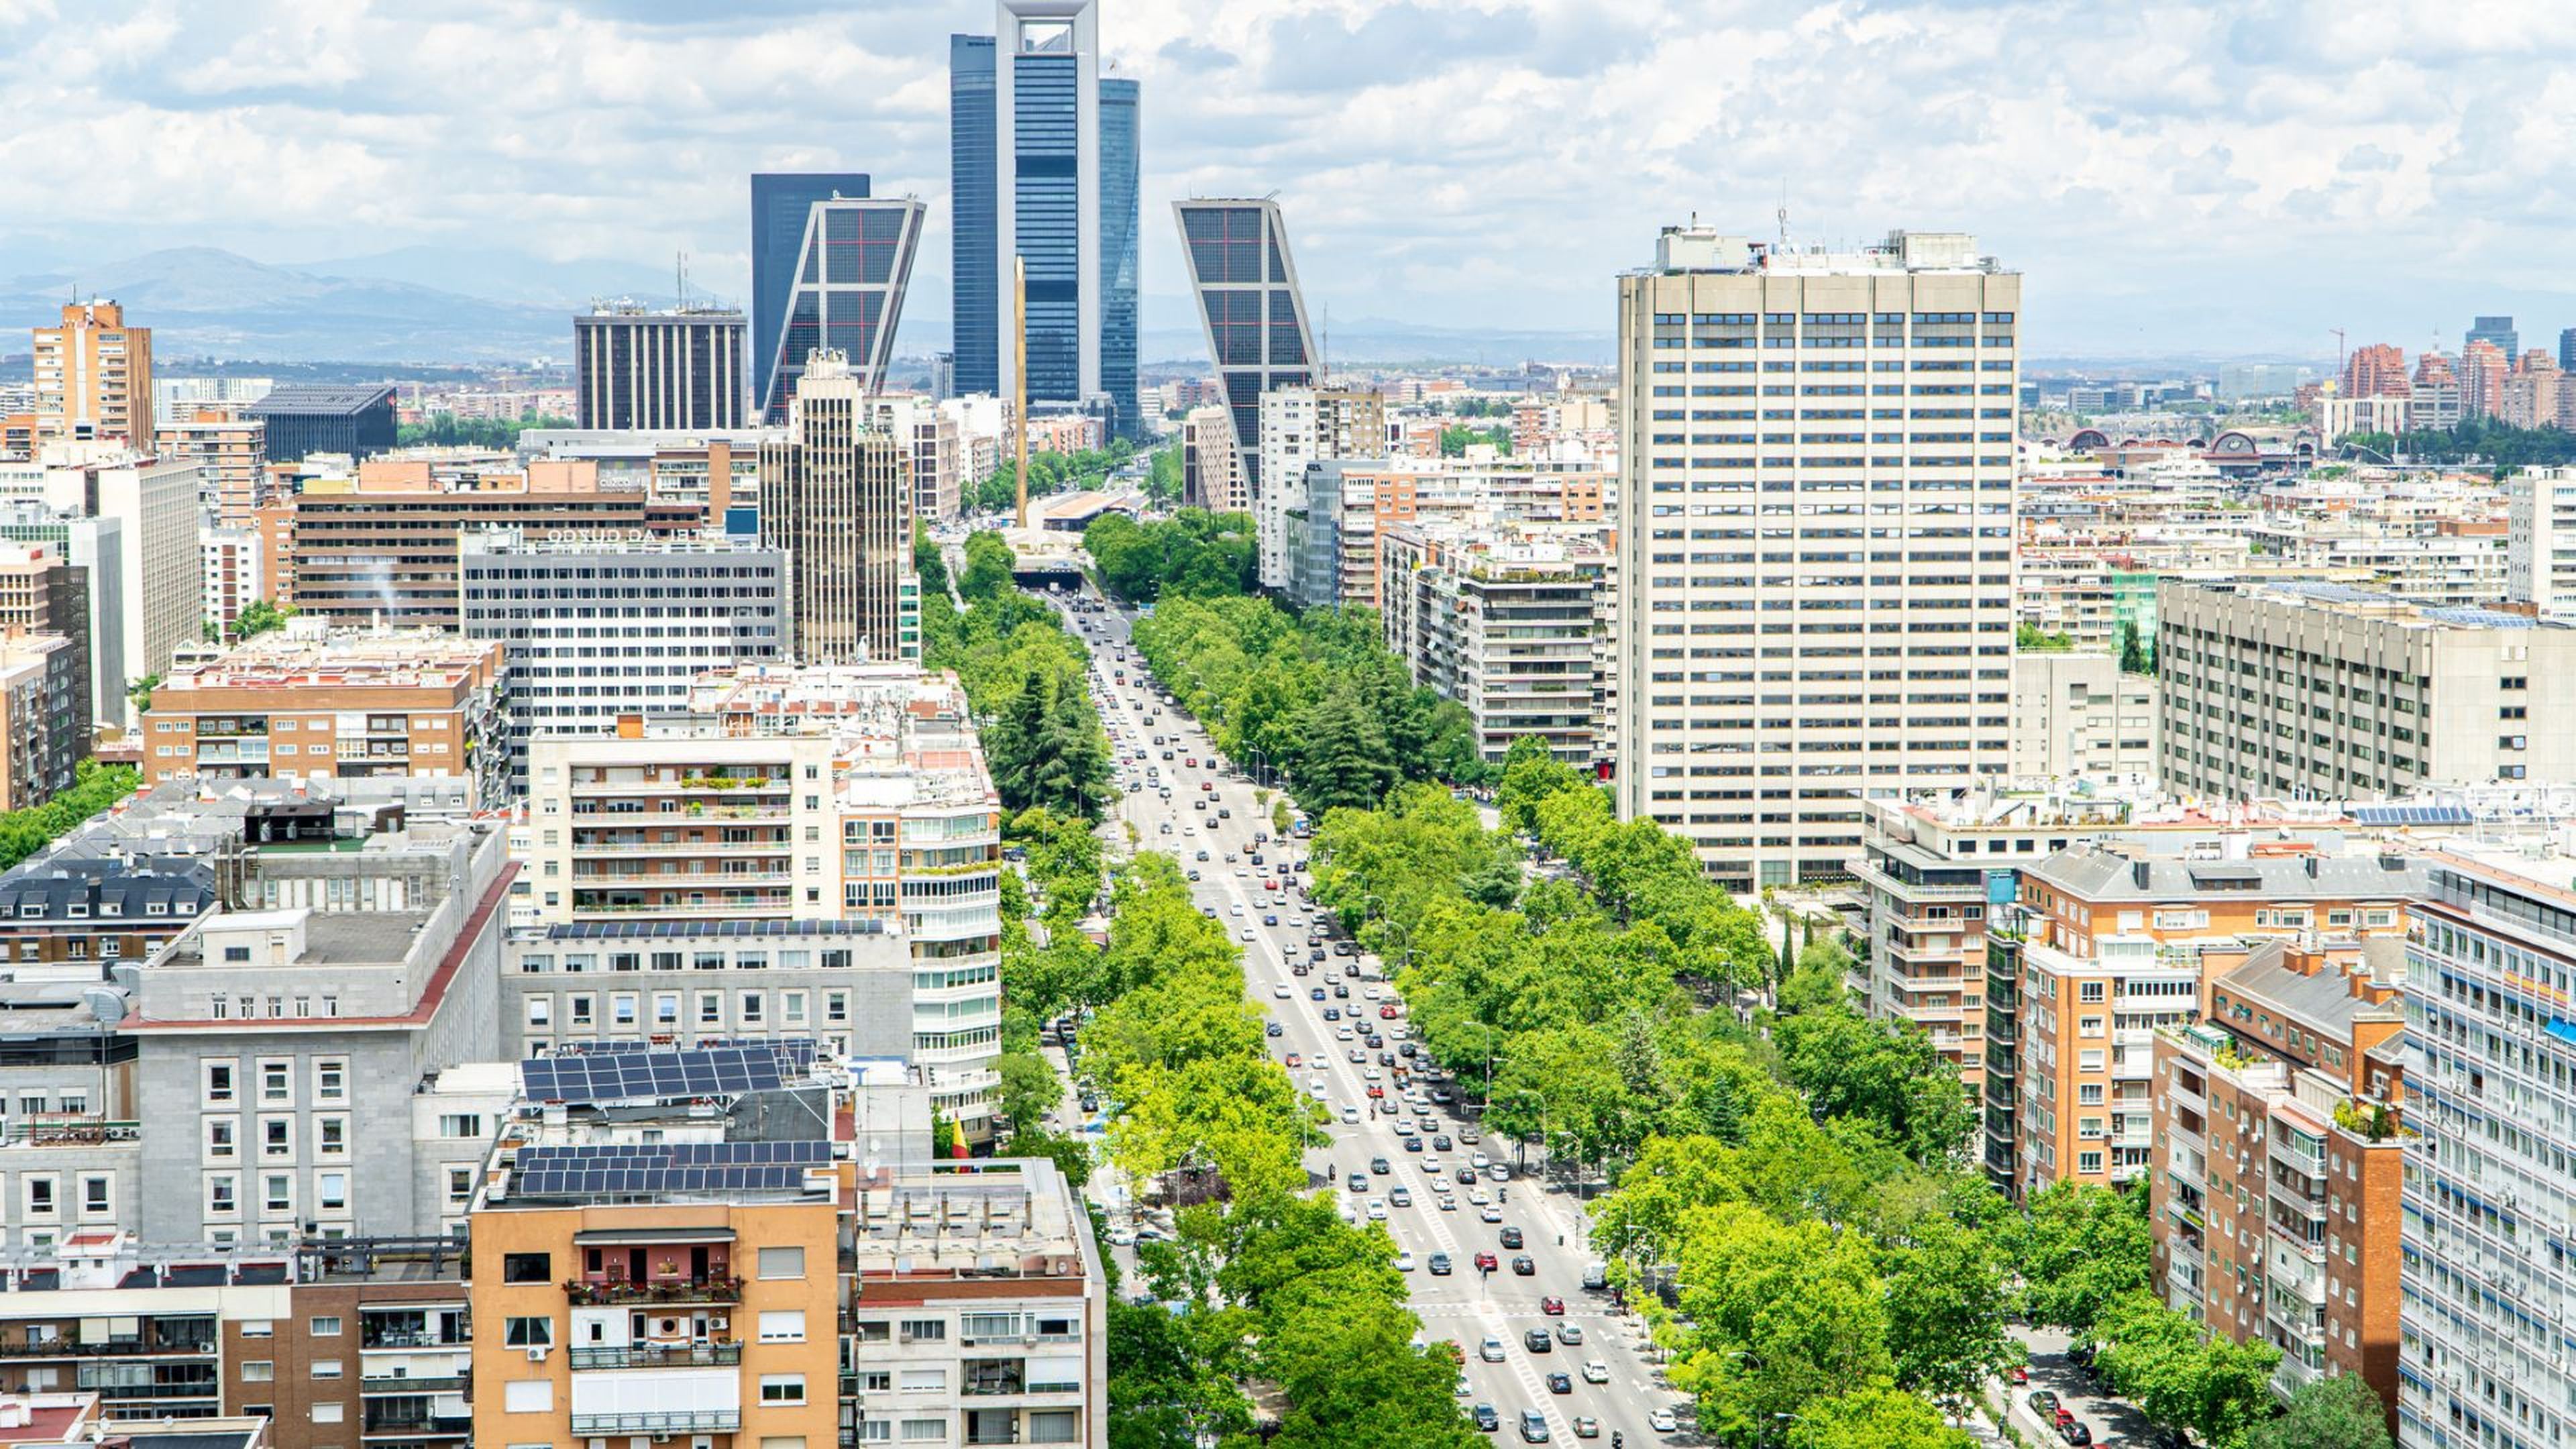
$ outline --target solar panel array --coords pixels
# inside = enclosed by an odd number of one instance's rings
[[[701,1039],[699,1046],[706,1049],[737,1048],[752,1051],[770,1050],[778,1054],[782,1062],[782,1069],[794,1076],[808,1075],[817,1056],[819,1045],[815,1038],[808,1036],[785,1037],[717,1038]]]
[[[2355,820],[2361,824],[2379,826],[2466,825],[2475,823],[2478,817],[2465,806],[2454,804],[2430,805],[2357,805],[2352,807]]]
[[[667,1194],[675,1192],[789,1190],[803,1187],[807,1168],[829,1165],[833,1148],[827,1140],[802,1140],[599,1145],[527,1148],[518,1152],[514,1188],[519,1194],[537,1197],[572,1197]]]
[[[695,1050],[602,1051],[526,1060],[520,1064],[522,1089],[529,1100],[542,1103],[589,1104],[732,1095],[780,1088],[785,1082],[781,1053],[766,1046],[758,1049],[735,1047]]]

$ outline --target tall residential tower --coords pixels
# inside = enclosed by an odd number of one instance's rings
[[[762,445],[760,539],[764,546],[788,551],[788,604],[798,658],[809,665],[920,659],[919,586],[912,547],[912,504],[907,441],[872,425],[871,409],[860,379],[838,353],[816,352],[799,382],[785,439]]]
[[[1174,202],[1190,279],[1233,426],[1242,482],[1252,497],[1259,495],[1260,399],[1271,387],[1307,386],[1315,380],[1315,345],[1297,282],[1280,208],[1275,199],[1188,199]]]
[[[86,438],[123,440],[137,449],[149,450],[154,442],[151,329],[126,326],[118,302],[94,300],[63,305],[58,326],[33,328],[34,377],[36,390],[35,442],[42,443]]]
[[[1136,82],[1100,77],[1097,0],[998,0],[995,37],[951,36],[951,68],[956,384],[960,392],[1010,396],[1025,364],[1031,405],[1107,406],[1118,432],[1132,434],[1139,426],[1137,370],[1139,182]],[[1027,357],[1021,358],[1010,293],[1013,257],[1025,262]]]
[[[2011,565],[2020,277],[1979,256],[1969,235],[1899,231],[1861,251],[1791,250],[1695,227],[1663,232],[1654,266],[1620,277],[1622,698],[1616,792],[1622,816],[1652,818],[1688,838],[1720,881],[1737,890],[1843,873],[1860,851],[1862,800],[1963,785],[2010,769]]]

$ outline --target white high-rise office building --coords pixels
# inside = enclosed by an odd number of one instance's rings
[[[1617,797],[1623,816],[1649,816],[1689,839],[1720,881],[1742,889],[1842,873],[1860,850],[1862,800],[1963,785],[2010,770],[2012,529],[2020,277],[1977,255],[1972,236],[1899,232],[1862,251],[1797,250],[1694,227],[1664,230],[1654,266],[1620,277],[1620,573],[1630,606],[1623,609]]]

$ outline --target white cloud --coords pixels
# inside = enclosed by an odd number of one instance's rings
[[[2479,299],[2575,314],[2556,265],[2576,194],[2564,172],[2576,115],[2576,9],[2511,0],[2172,0],[2122,7],[2046,0],[1417,0],[1105,0],[1104,34],[1119,70],[1145,82],[1147,291],[1179,290],[1168,203],[1190,192],[1280,192],[1309,284],[1339,317],[1606,328],[1613,273],[1644,258],[1655,226],[1686,215],[1765,235],[1783,195],[1800,238],[1857,240],[1893,226],[1969,229],[2030,276],[2035,346],[2317,346],[2334,323],[2411,338],[2457,326]],[[267,258],[438,243],[653,263],[685,248],[712,286],[742,286],[747,171],[770,166],[848,167],[935,203],[922,280],[936,288],[947,272],[947,33],[987,29],[991,8],[974,0],[748,0],[720,7],[666,0],[458,0],[430,7],[334,0],[237,0],[224,4],[0,0],[0,165],[16,197],[52,199],[21,237],[98,256],[193,241]],[[2531,315],[2528,333],[2576,318]]]

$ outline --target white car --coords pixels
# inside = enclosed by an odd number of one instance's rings
[[[1584,1381],[1591,1384],[1606,1384],[1609,1380],[1609,1371],[1604,1361],[1594,1359],[1585,1362],[1581,1370]]]
[[[1230,915],[1239,917],[1244,914],[1244,908],[1240,902],[1229,904],[1228,911]]]
[[[1346,1025],[1336,1027],[1336,1040],[1343,1042],[1348,1042],[1354,1040],[1354,1034],[1352,1028]]]
[[[1357,1124],[1360,1120],[1359,1108],[1352,1106],[1346,1106],[1341,1109],[1340,1120],[1346,1124]]]
[[[1490,1197],[1483,1185],[1479,1183],[1470,1187],[1468,1198],[1471,1204],[1481,1207],[1487,1205],[1490,1201]]]
[[[1285,983],[1275,983],[1272,993],[1275,999],[1284,1000],[1290,999],[1292,994],[1289,986]]]
[[[1674,1412],[1668,1408],[1658,1408],[1649,1413],[1649,1428],[1656,1432],[1669,1434],[1677,1431],[1677,1421]]]
[[[1505,1362],[1506,1352],[1500,1337],[1488,1336],[1479,1345],[1479,1359],[1488,1362]]]
[[[1414,1255],[1409,1251],[1399,1251],[1393,1263],[1398,1272],[1412,1272],[1416,1265]]]
[[[1439,1211],[1448,1212],[1454,1212],[1458,1209],[1455,1197],[1444,1192],[1436,1197],[1436,1206]]]
[[[1380,1081],[1382,1077],[1382,1070],[1376,1064],[1370,1064],[1364,1067],[1363,1079],[1372,1082]]]
[[[1367,1205],[1367,1217],[1372,1221],[1382,1222],[1387,1220],[1388,1209],[1384,1199],[1370,1199]]]
[[[1442,1168],[1440,1160],[1435,1154],[1427,1152],[1419,1159],[1418,1165],[1427,1175],[1436,1181],[1440,1179]]]
[[[1486,1204],[1481,1209],[1479,1214],[1481,1221],[1491,1224],[1501,1223],[1503,1216],[1498,1206],[1491,1204]]]
[[[1257,940],[1257,934],[1255,930],[1248,926],[1241,929],[1239,935],[1242,942],[1250,943]]]
[[[1381,988],[1376,984],[1372,983],[1363,987],[1362,995],[1364,999],[1373,1002],[1379,1000],[1381,996]]]
[[[1393,1132],[1398,1136],[1414,1135],[1417,1127],[1411,1118],[1399,1118],[1393,1120],[1391,1124]]]
[[[1486,1154],[1481,1151],[1470,1153],[1469,1165],[1481,1172],[1490,1165],[1490,1160]]]

